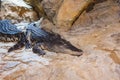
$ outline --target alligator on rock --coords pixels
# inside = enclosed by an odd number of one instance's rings
[[[41,21],[40,19],[39,21],[30,23],[25,26],[25,31],[21,30],[23,29],[17,28],[20,26],[12,24],[9,20],[1,20],[0,23],[0,41],[4,42],[17,41],[17,43],[13,46],[10,48],[9,48],[8,52],[10,52],[21,48],[25,46],[28,50],[28,48],[32,48],[32,50],[34,53],[38,53],[40,55],[45,55],[45,51],[43,50],[46,50],[58,53],[65,53],[70,54],[75,56],[79,56],[83,54],[82,53],[83,51],[74,46],[68,41],[62,38],[61,37],[59,34],[53,32],[49,32],[39,27],[41,25],[39,25]]]

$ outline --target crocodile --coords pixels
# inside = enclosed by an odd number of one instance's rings
[[[63,53],[67,53],[75,56],[79,56],[82,55],[83,51],[80,49],[79,49],[73,45],[68,41],[62,38],[59,34],[52,32],[47,31],[40,27],[39,28],[40,24],[40,23],[42,19],[40,19],[40,20],[36,22],[32,22],[28,24],[25,25],[25,29],[24,30],[26,31],[24,31],[20,28],[18,27],[21,25],[15,25],[11,24],[9,20],[6,20],[0,21],[0,28],[1,26],[0,31],[0,41],[8,42],[13,41],[18,41],[15,45],[9,48],[8,52],[10,52],[21,48],[25,46],[27,48],[25,49],[32,48],[33,53],[34,52],[40,55],[44,55],[46,54],[45,50],[52,51],[50,52]]]
[[[37,24],[34,22],[33,22],[29,24],[26,29],[26,33],[27,39],[33,47],[32,50],[34,53],[38,53],[40,55],[45,55],[45,51],[43,50],[46,50],[58,53],[60,52],[61,53],[67,53],[73,55],[78,56],[82,55],[83,51],[80,49],[79,49],[73,45],[68,41],[64,39],[58,34],[51,31],[50,33],[50,31],[46,31],[46,30],[38,26],[42,26],[41,25],[37,23]]]

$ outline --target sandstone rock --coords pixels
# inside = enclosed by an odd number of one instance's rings
[[[25,0],[28,4],[32,6],[37,13],[39,17],[43,17],[49,19],[46,15],[45,11],[42,5],[41,4],[41,0],[33,0],[35,1],[31,0]]]
[[[42,2],[41,3],[45,11],[47,16],[48,16],[51,21],[53,21],[55,17],[56,16],[60,6],[61,6],[61,5],[63,1],[64,0],[42,0]]]
[[[26,22],[34,21],[38,19],[37,14],[35,11],[34,12],[32,8],[28,8],[20,6],[18,6],[12,3],[8,3],[7,1],[7,3],[3,1],[2,4],[1,10],[0,13],[0,19],[10,19],[14,22],[28,21]]]
[[[86,13],[82,14],[74,25],[74,29],[73,27],[69,32],[64,33],[64,37],[73,44],[80,48],[85,52],[82,56],[78,57],[73,56],[66,54],[49,52],[44,56],[39,56],[31,52],[31,48],[30,50],[25,50],[24,48],[10,53],[7,53],[8,48],[13,45],[15,44],[13,43],[4,43],[0,42],[0,79],[3,80],[120,80],[120,17],[119,13],[120,9],[117,4],[115,4],[112,2],[108,0],[107,2],[104,2],[96,5],[93,10],[88,13]],[[44,24],[49,25],[48,21],[44,21],[43,25]],[[83,26],[85,27],[80,27]]]
[[[86,9],[88,5],[94,2],[94,0],[87,0],[89,1],[81,0],[74,0],[76,1],[70,0],[44,0],[40,1],[36,0],[35,1],[29,0],[24,0],[26,1],[34,7],[34,8],[38,13],[38,15],[39,13],[41,17],[42,16],[48,19],[54,24],[59,27],[56,28],[60,28],[63,29],[61,28],[68,30],[66,29],[70,29],[71,25],[73,24],[77,17],[79,17],[80,14]]]
[[[109,1],[106,1],[102,3],[96,4],[93,9],[92,11],[91,9],[91,11],[87,13],[85,12],[79,16],[79,17],[73,25],[73,27],[76,26],[76,27],[78,26],[81,27],[79,26],[84,27],[85,27],[93,25],[99,25],[96,27],[101,27],[106,25],[107,24],[119,22],[120,18],[119,12],[120,8],[118,5],[118,3],[116,3],[112,0],[107,0]]]
[[[93,0],[73,0],[75,1],[71,0],[64,0],[59,10],[57,15],[56,16],[56,24],[60,26],[58,27],[60,27],[67,30],[68,28],[69,30],[71,26],[77,17],[86,9],[89,4],[93,2]]]

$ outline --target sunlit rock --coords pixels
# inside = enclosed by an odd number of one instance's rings
[[[25,5],[25,2],[24,4],[20,4],[24,2],[18,1],[17,1],[16,5],[15,2],[11,0],[11,3],[10,0],[6,1],[8,0],[2,1],[2,4],[0,14],[0,19],[9,19],[13,21],[13,23],[17,22],[26,21],[28,22],[33,21],[38,19],[37,14],[34,10],[33,12],[33,9],[25,6],[28,4]]]
[[[120,80],[120,13],[119,15],[120,9],[117,3],[116,5],[112,0],[106,0],[108,1],[98,4],[96,4],[93,9],[88,13],[84,12],[78,19],[73,26],[69,32],[63,33],[64,38],[65,38],[73,44],[80,48],[84,51],[83,55],[79,57],[73,56],[66,54],[49,52],[44,56],[39,56],[33,53],[31,49],[26,50],[28,49],[23,48],[10,53],[7,53],[8,48],[14,45],[16,43],[4,43],[0,42],[0,79],[3,80]],[[44,27],[45,25],[49,27],[46,28],[48,29],[53,26],[47,20],[42,23]]]
[[[118,3],[116,3],[112,0],[108,0],[108,1],[103,2],[95,5],[93,9],[94,10],[88,11],[90,12],[85,12],[79,16],[79,17],[73,25],[74,28],[74,26],[78,27],[76,26],[80,27],[84,27],[96,25],[97,27],[101,27],[107,25],[105,24],[115,23],[120,21],[120,13],[119,15],[120,7],[119,8]]]
[[[62,28],[66,30],[70,29],[70,28],[78,16],[86,9],[89,4],[93,2],[93,0],[64,0],[61,6],[58,11],[58,14],[56,16],[56,23],[59,27],[59,28],[63,29]]]
[[[65,0],[42,0],[42,2],[41,3],[46,13],[46,14],[50,20],[54,23],[54,19],[57,14],[57,13],[59,9],[62,4],[62,2]]]

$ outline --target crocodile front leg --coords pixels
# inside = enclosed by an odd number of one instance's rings
[[[26,34],[25,38],[26,36],[26,41],[27,45],[26,43],[26,49],[31,48],[32,47],[31,36],[32,36],[31,33],[32,35],[31,31],[27,30]]]
[[[41,55],[45,55],[45,53],[41,47],[42,45],[42,43],[37,43],[33,46],[32,50],[33,52],[38,54]]]

